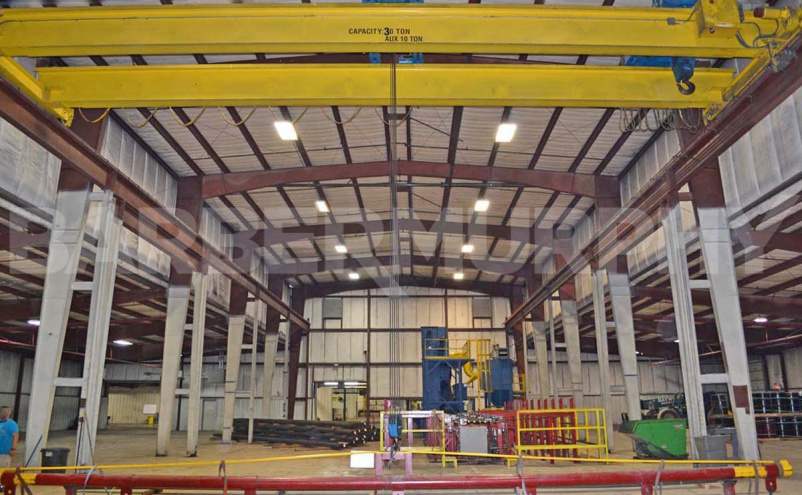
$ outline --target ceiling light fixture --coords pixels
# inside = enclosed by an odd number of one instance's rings
[[[679,339],[675,339],[674,342],[674,343],[678,343],[676,344],[680,343],[680,340]]]
[[[27,319],[27,324],[30,325],[35,326],[39,326],[40,324],[40,320],[36,319],[29,319],[28,321]]]
[[[488,211],[490,205],[489,200],[485,199],[477,199],[474,206],[474,211],[477,212],[484,212]]]
[[[298,136],[294,126],[292,122],[288,121],[274,121],[274,126],[280,138],[281,139],[287,141],[298,141]]]
[[[133,343],[126,340],[115,340],[114,339],[113,344],[125,347],[134,345],[133,344]]]
[[[326,213],[330,212],[330,210],[329,206],[325,200],[318,200],[316,201],[315,202],[315,206],[319,213]]]
[[[463,280],[464,278],[464,273],[460,272],[456,272],[455,274],[454,272],[453,279],[456,280]]]
[[[512,123],[503,123],[498,126],[495,138],[496,143],[507,143],[511,142],[515,134],[517,129],[517,125]]]
[[[355,272],[350,272],[348,275],[351,280],[358,280],[360,277],[359,273]]]
[[[474,245],[470,244],[463,244],[461,248],[461,252],[467,254],[472,253],[474,250]]]
[[[756,323],[766,323],[768,322],[768,318],[763,316],[759,316],[761,317],[757,317],[752,320]]]
[[[346,246],[342,244],[336,244],[334,248],[337,253],[339,253],[344,254],[348,252],[348,250]]]

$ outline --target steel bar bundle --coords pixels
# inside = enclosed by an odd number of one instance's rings
[[[274,444],[289,444],[316,447],[323,447],[335,449],[344,449],[377,440],[379,434],[377,429],[361,422],[310,421],[300,420],[269,419],[254,419],[253,441]],[[248,440],[248,419],[244,418],[234,419],[232,439],[237,440]]]

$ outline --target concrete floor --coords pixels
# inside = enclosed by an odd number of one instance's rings
[[[184,456],[186,440],[185,434],[173,434],[170,447],[171,458],[158,458],[154,456],[156,437],[156,429],[140,428],[114,428],[100,433],[96,443],[96,457],[99,464],[162,463],[193,461],[210,461],[287,456],[314,453],[330,453],[334,451],[323,449],[283,447],[275,448],[257,444],[236,443],[225,446],[208,433],[201,433],[197,458],[188,459]],[[348,457],[327,459],[286,461],[256,464],[230,465],[227,469],[228,476],[251,475],[282,477],[368,476],[373,474],[372,470],[350,469]],[[438,463],[431,463],[422,457],[415,459],[414,474],[438,475],[461,474],[513,474],[514,470],[502,465],[470,465],[463,463],[456,468],[442,469]],[[654,466],[624,465],[610,465],[559,463],[551,465],[538,461],[530,461],[525,468],[526,473],[554,473],[596,470],[621,470],[648,469]],[[788,459],[797,469],[802,470],[802,440],[764,442],[760,445],[764,459]],[[131,469],[114,470],[115,473],[195,475],[218,475],[217,466],[149,468],[146,473]],[[712,484],[665,488],[663,493],[692,494],[721,494],[721,486]],[[779,493],[802,494],[802,476],[795,474],[792,478],[779,480]],[[75,432],[51,433],[50,446],[74,448]],[[616,433],[617,451],[610,457],[632,459],[631,443],[627,437]],[[35,495],[60,494],[64,492],[54,488],[32,487]],[[595,490],[563,490],[558,492],[541,489],[536,493],[591,493]],[[748,493],[748,482],[742,479],[737,486],[737,493]],[[616,489],[600,493],[628,494],[641,492]],[[393,475],[403,474],[403,467],[399,466],[384,472]],[[761,482],[760,493],[766,493],[765,487]],[[368,449],[375,449],[378,445],[367,445]],[[16,458],[14,465],[20,464],[22,459]],[[24,452],[24,446],[20,445],[19,452]]]

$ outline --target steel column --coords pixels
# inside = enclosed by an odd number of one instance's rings
[[[225,388],[222,433],[222,443],[231,443],[232,437],[233,422],[235,413],[236,393],[238,387],[242,348],[245,324],[245,315],[236,315],[232,314],[229,316],[226,355]]]
[[[169,287],[168,291],[163,348],[162,373],[161,380],[159,419],[157,434],[157,441],[156,456],[167,456],[172,428],[178,375],[181,371],[181,354],[183,345],[190,290],[188,286],[176,286]]]
[[[710,285],[711,298],[721,347],[725,371],[729,376],[728,386],[734,421],[738,436],[741,458],[747,460],[758,460],[760,456],[752,405],[752,394],[748,360],[739,297],[739,291],[734,261],[729,225],[726,208],[722,207],[707,208],[697,207],[696,212],[699,229],[699,237],[704,263],[705,272]]]
[[[187,429],[187,455],[193,457],[197,455],[197,447],[201,416],[201,398],[203,357],[208,285],[208,274],[198,272],[194,274],[193,287],[193,313],[190,364],[190,375]]]
[[[640,420],[641,416],[639,377],[634,329],[634,324],[631,297],[629,275],[608,271],[607,276],[610,289],[611,306],[615,325],[617,346],[623,375],[628,417],[632,420]]]
[[[25,462],[34,466],[39,465],[38,450],[47,446],[50,420],[56,387],[54,383],[59,372],[66,328],[68,322],[75,278],[78,268],[84,237],[90,188],[86,187],[58,191],[47,262],[40,324],[37,334],[32,383],[26,432],[26,442]]]
[[[675,203],[668,208],[662,220],[669,273],[673,298],[675,318],[678,334],[680,355],[691,448],[693,458],[698,458],[699,454],[696,448],[694,438],[707,435],[698,350],[693,307],[689,283],[690,279],[687,260],[686,243],[679,204]]]
[[[535,315],[533,313],[533,336],[538,374],[539,396],[544,399],[551,395],[551,385],[549,369],[549,354],[547,340],[547,323],[544,321],[539,321],[535,319]]]
[[[607,443],[610,451],[614,451],[614,440],[612,399],[609,374],[610,370],[608,346],[608,336],[605,301],[605,295],[604,272],[600,270],[594,270],[591,275],[592,281],[595,330],[601,401],[607,417]]]
[[[262,417],[267,418],[271,417],[273,386],[275,372],[278,341],[278,332],[271,332],[269,327],[265,334],[264,341],[264,355],[263,384],[262,395],[263,399],[262,406]]]
[[[576,301],[563,299],[561,295],[561,316],[566,348],[566,353],[571,380],[572,394],[576,408],[583,408],[584,399],[582,377],[582,371],[579,326]]]
[[[118,215],[114,197],[110,192],[106,192],[105,197],[100,206],[100,220],[97,231],[97,247],[95,260],[83,372],[83,385],[81,389],[81,402],[77,440],[76,465],[93,465],[99,417],[109,329],[116,276],[122,225],[122,221]]]

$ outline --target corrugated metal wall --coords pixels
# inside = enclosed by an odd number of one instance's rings
[[[7,405],[19,410],[19,424],[21,431],[26,428],[28,409],[28,404],[32,382],[33,360],[16,353],[0,351],[0,405]],[[78,416],[79,397],[78,389],[58,387],[56,391],[50,426],[51,431],[67,430]],[[69,377],[78,377],[82,372],[82,366],[79,362],[64,360],[61,367],[60,376]],[[25,360],[22,386],[19,405],[16,402],[16,389],[18,381],[20,360]]]

